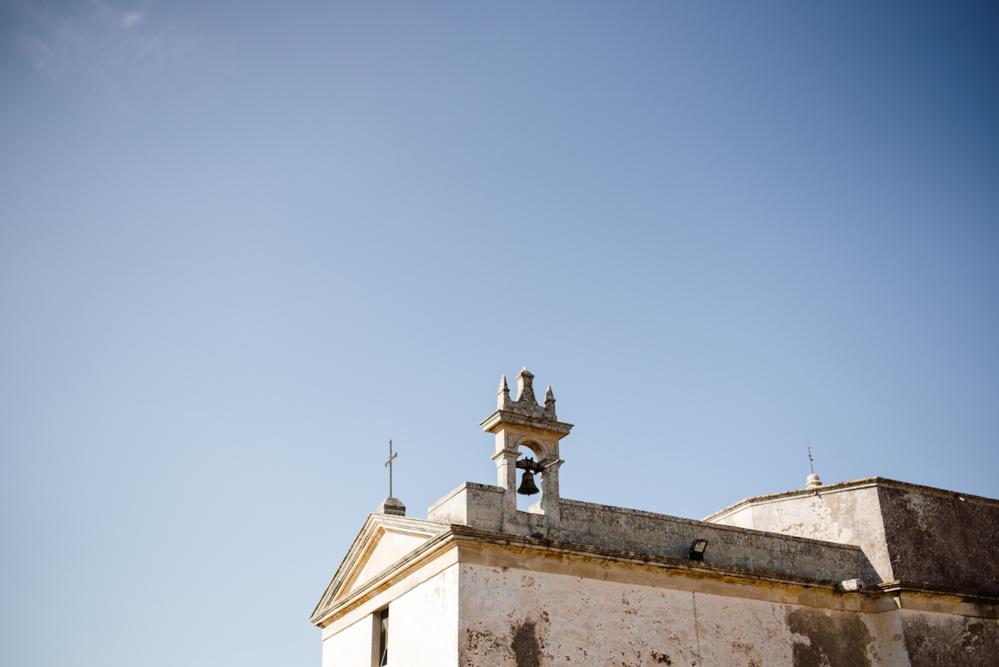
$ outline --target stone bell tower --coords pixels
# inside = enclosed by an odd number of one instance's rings
[[[525,367],[517,376],[517,400],[511,400],[505,374],[501,379],[497,400],[497,409],[481,423],[484,431],[495,434],[496,451],[492,458],[497,464],[498,484],[503,490],[503,530],[516,533],[525,519],[518,515],[516,498],[517,488],[516,463],[523,445],[536,456],[541,472],[541,493],[540,512],[543,516],[542,523],[549,530],[558,528],[561,520],[559,505],[559,467],[563,462],[559,455],[559,441],[571,432],[572,424],[559,422],[556,416],[555,401],[550,385],[547,389],[544,404],[539,406],[534,394],[533,385],[534,376]]]

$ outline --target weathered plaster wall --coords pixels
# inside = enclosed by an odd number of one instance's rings
[[[458,661],[459,565],[454,565],[434,576],[391,603],[389,607],[389,655],[391,667],[457,667]]]
[[[368,615],[336,634],[324,640],[322,647],[322,667],[371,667],[372,637],[372,617]]]
[[[808,490],[752,498],[707,518],[714,523],[857,545],[863,550],[863,579],[870,584],[897,580],[999,591],[999,558],[995,557],[999,544],[999,501],[879,478],[874,478]]]
[[[752,667],[775,666],[900,667],[908,664],[898,614],[871,614],[821,609],[773,602],[590,579],[557,574],[482,565],[461,564],[459,658],[461,667],[546,667],[580,665],[639,667],[662,665],[693,667],[699,665]]]
[[[909,488],[897,483],[880,485],[878,489],[888,549],[895,578],[902,580],[999,591],[999,502],[963,496],[955,493],[922,491],[919,487]]]
[[[819,489],[791,497],[779,497],[772,501],[761,499],[757,502],[752,502],[712,520],[720,524],[860,546],[863,551],[861,562],[862,580],[872,584],[895,580],[885,540],[877,487],[873,485],[840,491]]]
[[[901,610],[901,615],[912,667],[999,667],[999,620]]]

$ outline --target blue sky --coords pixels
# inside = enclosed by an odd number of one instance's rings
[[[12,665],[318,665],[320,639],[308,616],[365,517],[387,494],[387,440],[397,443],[396,493],[414,516],[465,480],[493,482],[492,441],[477,425],[492,411],[500,375],[531,368],[540,389],[552,384],[560,418],[576,425],[563,447],[562,490],[564,496],[699,519],[742,498],[801,487],[808,472],[807,441],[825,483],[881,476],[996,498],[999,486],[999,12],[989,3],[389,3],[21,2],[0,3],[0,568],[0,663]]]

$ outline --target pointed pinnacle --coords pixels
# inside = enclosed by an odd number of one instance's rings
[[[498,394],[505,393],[509,393],[509,389],[507,383],[506,377],[504,374],[501,378],[500,386],[499,387]]]

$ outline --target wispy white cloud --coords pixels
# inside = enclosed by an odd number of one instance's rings
[[[83,78],[113,89],[123,83],[133,83],[146,78],[167,61],[179,56],[188,48],[188,43],[172,26],[141,7],[119,8],[98,0],[86,0],[75,3],[62,3],[25,1],[17,4],[14,9],[21,19],[16,35],[18,50],[39,70],[59,79]]]
[[[124,29],[128,29],[140,23],[143,19],[143,14],[136,12],[125,13],[120,23]]]

